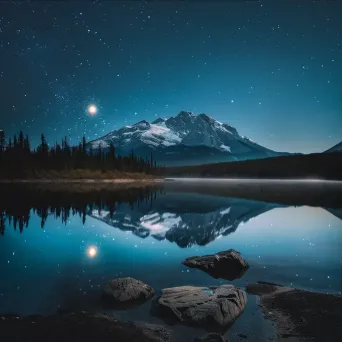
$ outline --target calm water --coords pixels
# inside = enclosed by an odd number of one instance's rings
[[[113,277],[131,276],[144,281],[154,287],[158,294],[162,288],[183,285],[213,285],[227,282],[213,278],[200,270],[189,269],[180,263],[188,256],[209,254],[232,248],[240,251],[251,267],[243,277],[232,282],[241,287],[260,280],[278,283],[288,286],[324,292],[341,293],[341,266],[342,216],[341,185],[333,184],[326,186],[317,183],[293,184],[267,184],[267,188],[253,182],[241,184],[221,181],[205,182],[182,180],[150,188],[114,187],[106,186],[102,189],[63,188],[58,186],[52,189],[38,188],[34,186],[2,186],[0,206],[1,223],[0,250],[0,314],[13,313],[22,314],[53,313],[58,309],[104,311],[101,299],[102,287]],[[263,321],[257,307],[257,298],[250,295],[247,310],[235,323],[228,332],[231,340],[239,341],[235,334],[248,332],[248,336],[253,335],[255,342],[273,334],[271,323]],[[126,319],[163,323],[153,312],[154,302],[150,301],[139,307],[114,313]],[[184,336],[202,335],[202,331],[177,325],[176,330]],[[231,196],[230,189],[234,189],[235,198]],[[279,203],[274,202],[275,193]],[[293,186],[298,190],[287,190]],[[291,207],[291,201],[297,205]]]

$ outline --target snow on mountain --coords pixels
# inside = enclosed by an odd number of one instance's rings
[[[157,159],[161,159],[168,154],[176,154],[175,159],[181,157],[187,160],[199,158],[204,162],[209,161],[221,161],[262,157],[272,156],[277,153],[259,145],[251,140],[240,135],[235,128],[227,124],[222,123],[205,114],[196,115],[191,112],[182,111],[175,117],[171,117],[167,119],[159,118],[151,123],[144,120],[137,123],[131,126],[126,126],[118,130],[111,132],[105,136],[89,143],[94,149],[99,147],[108,148],[111,141],[121,154],[129,153],[132,149],[138,154],[143,155],[147,155],[154,150]],[[200,151],[198,147],[202,147]]]
[[[342,152],[342,142],[340,142],[329,149],[325,151],[325,153],[334,152]]]
[[[152,209],[148,204],[143,204],[134,209],[129,206],[124,204],[116,208],[116,211],[111,216],[108,210],[88,210],[88,215],[118,229],[125,231],[130,231],[135,235],[145,239],[149,237],[159,240],[167,240],[174,243],[183,248],[190,247],[194,245],[205,245],[219,238],[233,233],[242,225],[251,219],[277,207],[279,205],[238,199],[222,198],[216,199],[209,204],[203,200],[196,203],[197,194],[193,197],[187,198],[187,200],[192,198],[194,207],[187,207],[187,202],[179,202],[178,196],[168,195],[157,197],[156,202]]]
[[[181,139],[177,133],[170,130],[164,123],[161,123],[157,124],[150,124],[148,129],[144,132],[141,135],[141,139],[144,143],[149,144],[156,146],[162,145],[167,146],[176,145],[176,144],[181,142]]]

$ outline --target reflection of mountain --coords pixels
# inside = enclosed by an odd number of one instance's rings
[[[121,205],[111,217],[109,212],[104,210],[100,212],[97,210],[87,212],[92,217],[98,219],[107,224],[125,231],[131,231],[136,235],[142,238],[151,236],[159,240],[167,239],[171,242],[175,242],[182,248],[194,245],[205,245],[219,237],[228,235],[236,231],[239,226],[245,222],[265,212],[274,208],[279,207],[279,205],[262,202],[251,201],[242,199],[224,198],[192,194],[182,194],[182,198],[177,194],[168,193],[157,198],[153,204],[153,208],[146,204],[139,205],[132,210],[128,205]]]
[[[338,218],[342,220],[342,209],[336,209],[326,208],[327,211]]]

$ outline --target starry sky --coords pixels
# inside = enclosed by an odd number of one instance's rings
[[[273,150],[305,153],[320,152],[342,141],[342,1],[209,1],[83,1],[44,1],[0,2],[0,85],[1,103],[0,126],[9,136],[21,129],[30,135],[33,145],[38,143],[40,134],[44,132],[51,143],[67,135],[72,143],[77,143],[84,134],[88,140],[97,138],[112,130],[143,120],[153,121],[157,117],[175,116],[182,110],[208,114],[220,121],[236,127],[239,133]],[[87,106],[94,103],[99,110],[93,117],[87,113]]]

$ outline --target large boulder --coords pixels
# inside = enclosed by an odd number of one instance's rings
[[[220,286],[202,287],[184,286],[164,289],[161,296],[158,301],[159,305],[164,311],[169,313],[176,317],[181,321],[188,322],[206,324],[210,324],[214,323],[223,326],[227,325],[232,322],[241,314],[245,307],[247,302],[247,297],[244,291],[232,285],[224,285]]]
[[[122,321],[115,317],[111,317],[104,315],[81,312],[77,313],[56,314],[49,316],[4,317],[0,317],[0,341],[28,341],[71,342],[80,341],[91,342],[95,341],[108,342],[169,342],[174,341],[171,332],[160,325],[146,324]]]
[[[132,302],[144,301],[150,299],[155,293],[154,289],[150,286],[139,280],[129,277],[124,278],[119,278],[111,280],[105,287],[103,293],[103,298],[108,302],[114,304],[122,304]]]
[[[215,278],[220,278],[228,280],[233,280],[241,277],[249,267],[248,263],[243,259],[240,253],[232,249],[228,249],[230,250],[220,252],[216,254],[212,255],[199,256],[195,256],[185,259],[182,263],[187,266],[194,268],[198,268],[206,272]]]

